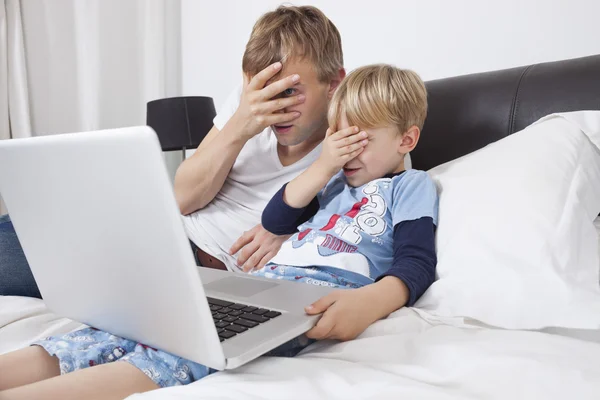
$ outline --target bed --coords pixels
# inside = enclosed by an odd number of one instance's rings
[[[436,315],[428,311],[429,298],[414,307],[403,309],[374,324],[355,341],[343,343],[322,342],[311,346],[294,359],[262,358],[238,369],[213,375],[195,384],[131,396],[135,399],[385,399],[389,398],[432,399],[576,398],[581,399],[597,399],[600,389],[600,330],[584,326],[575,321],[556,327],[517,324],[514,329],[506,329],[501,320],[458,318],[450,314]],[[600,56],[589,57],[427,82],[429,94],[429,113],[419,146],[412,154],[412,167],[427,170],[463,156],[521,130],[547,114],[577,110],[600,110]],[[81,324],[53,315],[38,298],[0,297],[0,353],[11,351],[42,337],[78,329]],[[596,256],[600,247],[600,218],[596,218],[593,242]],[[594,258],[596,275],[600,267],[599,256]]]

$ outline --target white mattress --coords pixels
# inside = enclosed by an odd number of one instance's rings
[[[562,400],[566,398],[597,399],[600,390],[600,331],[579,332],[551,330],[545,332],[504,330],[436,322],[427,322],[411,309],[403,309],[370,327],[358,340],[346,343],[317,343],[296,358],[262,358],[234,371],[215,374],[195,384],[132,396],[133,399],[250,399],[473,399],[538,398]],[[0,296],[0,354],[26,346],[36,339],[77,329],[83,325],[52,315],[40,299]],[[600,239],[600,217],[596,222]]]
[[[399,398],[422,399],[480,399],[531,398],[562,399],[567,398],[596,399],[600,389],[600,344],[549,333],[459,327],[424,321],[413,309],[404,309],[370,327],[358,340],[346,343],[317,343],[295,358],[262,358],[232,372],[218,373],[192,385],[132,396],[133,399],[183,399],[191,398],[214,399],[395,399]],[[0,297],[0,353],[26,346],[35,339],[76,329],[82,325],[52,315],[40,300],[15,297]]]

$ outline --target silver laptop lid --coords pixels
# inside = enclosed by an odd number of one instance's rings
[[[133,127],[121,129],[0,141],[0,189],[36,280],[47,305],[57,313],[123,337],[130,338],[175,354],[181,355],[217,369],[225,367],[225,358],[216,332],[165,167],[157,137],[149,127]]]

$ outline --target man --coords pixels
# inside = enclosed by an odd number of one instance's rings
[[[199,263],[208,267],[236,270],[238,266],[245,271],[260,268],[277,253],[286,236],[279,237],[268,232],[259,223],[262,211],[273,194],[285,183],[290,181],[315,161],[327,128],[327,113],[328,103],[337,87],[345,75],[340,35],[335,27],[322,12],[313,7],[281,7],[262,16],[255,25],[243,57],[244,85],[231,95],[214,120],[215,125],[194,154],[179,167],[175,179],[175,192],[184,220],[188,236],[195,245]]]
[[[199,263],[208,267],[237,270],[238,264],[244,270],[258,269],[274,256],[287,236],[276,236],[265,230],[259,223],[262,211],[273,194],[285,183],[291,180],[309,166],[317,158],[327,127],[327,108],[334,91],[345,75],[340,35],[333,23],[319,10],[313,7],[283,7],[262,16],[255,25],[245,51],[242,64],[244,84],[231,94],[215,119],[215,125],[194,154],[179,167],[175,179],[175,194],[184,218],[184,224]],[[0,276],[11,276],[0,287],[0,294],[40,296],[8,215],[0,218]]]

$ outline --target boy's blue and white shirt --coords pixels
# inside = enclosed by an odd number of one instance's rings
[[[279,234],[297,232],[283,244],[278,254],[271,260],[270,264],[313,267],[362,280],[365,285],[388,275],[394,275],[403,280],[411,292],[411,305],[431,283],[435,275],[435,258],[434,231],[437,224],[438,198],[435,185],[426,172],[415,170],[408,171],[374,180],[360,187],[349,187],[343,172],[337,173],[306,209],[298,209],[288,206],[283,200],[284,186],[273,198],[263,213],[263,226],[269,231]]]

